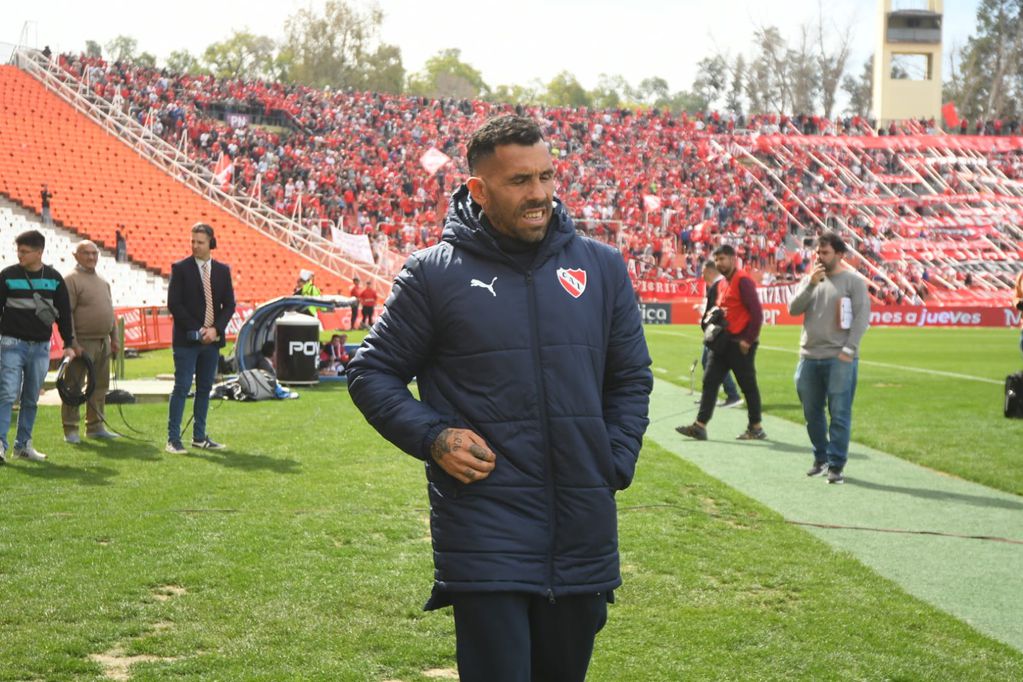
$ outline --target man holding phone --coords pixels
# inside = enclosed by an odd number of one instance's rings
[[[792,316],[804,315],[800,346],[800,356],[795,375],[796,384],[814,453],[814,462],[807,475],[812,477],[827,474],[828,484],[844,483],[843,471],[847,460],[851,426],[851,411],[857,379],[860,342],[869,325],[870,301],[865,278],[843,262],[848,247],[837,233],[827,232],[819,236],[813,269],[804,279],[788,307]],[[830,416],[830,425],[825,415],[825,405]]]

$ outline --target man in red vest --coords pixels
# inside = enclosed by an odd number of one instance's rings
[[[372,283],[369,281],[359,294],[359,300],[362,307],[362,318],[361,327],[367,329],[372,328],[375,307],[378,299],[376,291],[372,288]]]
[[[736,438],[740,440],[760,440],[767,437],[761,425],[761,398],[756,378],[755,355],[764,314],[751,276],[736,265],[736,253],[733,247],[726,244],[716,248],[713,253],[716,268],[726,279],[718,284],[718,306],[724,314],[725,328],[721,333],[728,336],[715,348],[711,348],[704,374],[700,407],[694,424],[676,427],[679,433],[698,440],[707,440],[706,425],[712,417],[717,398],[724,376],[731,370],[745,398],[748,412],[748,427]]]

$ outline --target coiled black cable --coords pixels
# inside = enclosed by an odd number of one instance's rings
[[[95,389],[95,369],[92,360],[85,354],[80,354],[73,358],[64,358],[58,370],[56,384],[59,395],[63,403],[69,406],[76,407],[83,405],[90,399]],[[85,366],[85,381],[83,386],[80,381],[72,383],[67,375],[71,365],[76,362],[82,362]]]

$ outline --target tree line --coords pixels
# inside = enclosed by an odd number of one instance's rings
[[[981,0],[978,6],[976,31],[961,48],[950,51],[948,77],[943,86],[944,99],[955,103],[960,114],[974,121],[990,121],[994,119],[1019,120],[1023,115],[1021,100],[1023,96],[1023,0]]]
[[[380,37],[384,14],[378,5],[357,0],[328,0],[320,11],[310,8],[298,10],[285,21],[283,34],[279,39],[237,30],[222,41],[211,44],[198,56],[184,49],[171,52],[163,66],[172,72],[213,75],[219,78],[261,79],[326,88],[363,90],[437,98],[450,97],[528,104],[609,109],[651,107],[678,113],[714,110],[738,114],[785,113],[821,114],[827,118],[843,114],[870,115],[874,58],[850,70],[851,22],[826,21],[821,2],[816,19],[800,26],[794,36],[785,36],[776,26],[755,26],[746,53],[719,52],[700,59],[690,88],[673,91],[665,79],[654,75],[633,84],[620,75],[601,74],[595,87],[586,89],[571,72],[563,71],[545,83],[538,79],[525,84],[488,85],[479,70],[463,60],[459,49],[445,48],[427,60],[421,71],[409,73],[404,67],[400,46],[384,43]],[[1017,116],[1023,81],[1023,0],[980,0],[976,33],[963,48],[948,51],[950,66],[944,95],[958,104],[961,113],[974,119]],[[108,60],[131,61],[155,67],[157,60],[150,52],[139,52],[136,39],[121,35],[104,45]],[[94,41],[87,41],[86,54],[103,56],[103,48]],[[838,110],[842,92],[846,105]]]

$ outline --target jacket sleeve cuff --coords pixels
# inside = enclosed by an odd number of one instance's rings
[[[419,459],[426,461],[430,460],[431,456],[431,449],[433,444],[442,431],[449,427],[447,424],[441,423],[433,426],[427,431],[422,441],[420,448]]]

